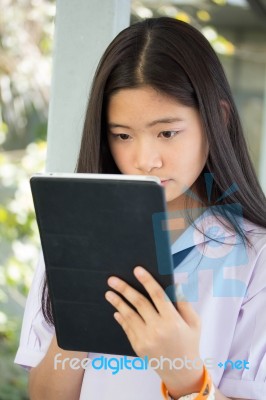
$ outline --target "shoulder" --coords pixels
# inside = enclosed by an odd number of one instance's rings
[[[207,231],[209,243],[205,237],[206,250],[205,255],[215,258],[216,264],[222,267],[226,267],[226,274],[232,278],[238,279],[244,283],[246,287],[250,287],[254,293],[266,288],[266,228],[260,226],[250,221],[243,217],[239,217],[233,216],[231,220],[223,217],[211,215],[210,219],[205,217]],[[236,222],[246,238],[245,242],[237,232],[235,226],[233,226],[232,221]],[[212,237],[212,230],[214,238]]]
[[[246,273],[249,278],[247,284],[247,291],[248,295],[244,302],[245,303],[254,297],[261,301],[261,297],[255,296],[259,294],[265,296],[266,286],[266,229],[245,219],[244,221],[244,232],[250,243],[245,246],[248,261],[247,264]]]
[[[260,226],[246,219],[243,219],[243,230],[246,236],[250,243],[250,253],[253,257],[257,258],[260,256],[266,260],[266,228]]]

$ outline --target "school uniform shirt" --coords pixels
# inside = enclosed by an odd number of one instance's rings
[[[172,254],[177,254],[191,247],[190,252],[174,270],[174,281],[180,283],[185,296],[201,318],[200,356],[207,366],[214,383],[226,397],[260,400],[266,400],[266,230],[244,219],[240,221],[252,246],[245,245],[234,231],[230,229],[223,217],[215,218],[208,209],[191,225],[181,235],[171,246]],[[111,368],[96,369],[101,356],[105,357],[106,363],[116,356],[89,352],[88,357],[92,361],[86,366],[79,400],[111,400],[162,400],[161,381],[155,369],[121,369],[116,375]],[[26,304],[19,347],[14,362],[26,368],[37,366],[45,355],[55,332],[45,321],[41,309],[41,290],[44,274],[44,261],[41,255]],[[132,356],[127,358],[133,360]]]

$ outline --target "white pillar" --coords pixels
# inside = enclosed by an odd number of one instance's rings
[[[264,94],[263,109],[262,116],[263,114],[262,129],[261,149],[260,156],[259,173],[259,177],[260,183],[265,194],[266,194],[266,64],[265,66],[265,70],[264,89]]]
[[[48,125],[48,145],[46,171],[53,172],[74,172],[79,148],[89,91],[93,75],[103,51],[115,36],[123,29],[129,25],[130,17],[130,0],[57,0],[52,80]]]

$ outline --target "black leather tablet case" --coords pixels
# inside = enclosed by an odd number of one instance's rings
[[[172,260],[167,229],[163,228],[155,236],[152,214],[165,212],[165,202],[163,188],[155,182],[129,181],[97,179],[47,177],[41,176],[31,178],[31,186],[44,257],[58,344],[62,349],[81,351],[134,356],[136,355],[122,329],[113,316],[115,310],[103,296],[108,289],[107,280],[109,276],[115,275],[123,279],[148,297],[147,293],[132,273],[134,266],[141,265],[148,269],[161,285],[168,290],[168,294],[174,301],[172,267]],[[160,263],[164,263],[159,268],[157,257],[160,251]]]

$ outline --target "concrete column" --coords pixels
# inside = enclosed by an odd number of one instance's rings
[[[52,80],[48,125],[48,146],[46,171],[53,172],[73,172],[75,168],[80,142],[88,95],[92,79],[99,60],[104,50],[114,37],[123,29],[129,25],[130,17],[130,0],[57,0]]]

